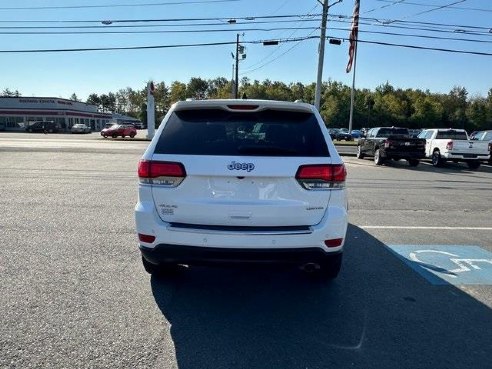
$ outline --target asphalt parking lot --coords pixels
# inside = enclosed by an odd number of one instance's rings
[[[134,230],[133,208],[137,198],[136,165],[148,142],[128,140],[105,140],[96,135],[42,135],[0,132],[0,243],[0,368],[11,368],[403,368],[490,368],[492,319],[492,166],[484,165],[476,172],[459,163],[436,169],[426,162],[412,169],[403,161],[376,167],[372,161],[346,156],[350,202],[350,221],[343,269],[338,279],[330,284],[313,283],[296,270],[215,268],[191,268],[170,279],[150,278],[142,269]]]

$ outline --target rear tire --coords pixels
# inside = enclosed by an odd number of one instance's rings
[[[119,136],[117,134],[113,134],[112,137],[112,138],[116,138]]]
[[[122,138],[125,138],[125,135],[123,133]]]
[[[133,134],[132,132],[130,135],[130,138],[134,138],[135,136],[134,132]]]
[[[432,157],[432,164],[434,167],[438,167],[442,166],[443,162],[439,151],[437,150],[433,152]]]
[[[374,154],[374,163],[377,165],[382,165],[384,161],[382,157],[381,156],[380,149],[377,149]]]
[[[363,159],[364,157],[364,153],[363,155],[361,147],[359,144],[357,147],[357,152],[356,157],[359,159]]]
[[[418,166],[420,161],[421,160],[415,159],[408,159],[409,166],[414,167]]]

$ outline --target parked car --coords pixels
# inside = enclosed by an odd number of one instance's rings
[[[410,166],[417,166],[421,159],[425,158],[425,139],[411,138],[407,128],[391,127],[377,127],[369,130],[366,137],[359,140],[357,148],[357,158],[362,159],[366,156],[373,156],[375,165],[381,165],[388,159],[398,160],[402,159],[407,160]]]
[[[349,131],[345,128],[340,128],[342,129],[338,129],[335,139],[338,141],[344,140],[347,141],[352,141],[353,139],[353,138]]]
[[[347,191],[345,187],[346,169],[330,138],[322,119],[315,107],[306,103],[256,100],[194,100],[178,102],[171,107],[139,163],[139,198],[135,208],[136,227],[144,266],[147,272],[155,274],[174,269],[179,264],[275,262],[304,267],[305,271],[323,278],[335,278],[339,273],[347,228]]]
[[[362,132],[359,130],[352,130],[351,133],[352,138],[357,138],[357,139],[362,137]]]
[[[419,134],[423,131],[420,129],[408,129],[410,137],[417,138],[418,138]]]
[[[53,121],[33,121],[35,122],[30,122],[26,125],[25,130],[28,132],[37,132],[52,133],[56,133],[60,131],[61,127],[59,124]]]
[[[329,128],[328,131],[330,136],[332,140],[335,140],[337,136],[339,129],[335,128]]]
[[[466,162],[470,169],[479,169],[481,160],[489,160],[490,156],[489,146],[487,142],[483,142],[470,140],[465,130],[461,129],[427,129],[422,132],[419,137],[426,140],[426,147],[425,149],[426,157],[431,159],[434,166],[442,166],[446,161],[450,160],[454,162]]]
[[[105,124],[104,128],[109,128],[115,125],[118,125],[118,123],[113,121],[114,122],[109,122]]]
[[[473,133],[473,137],[472,139],[470,135],[470,139],[477,141],[483,141],[488,142],[488,145],[490,157],[489,156],[488,162],[492,164],[492,130],[486,130],[484,131],[478,131]]]
[[[84,124],[76,124],[72,126],[71,131],[72,134],[77,133],[90,133],[92,132],[90,127]]]
[[[105,128],[101,131],[101,135],[105,138],[109,137],[116,138],[120,136],[124,139],[127,135],[128,136],[132,138],[136,137],[137,131],[133,125],[128,124],[117,124],[109,127],[110,128]]]

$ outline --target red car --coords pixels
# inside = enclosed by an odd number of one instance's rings
[[[116,124],[108,128],[104,128],[101,132],[101,134],[105,139],[109,136],[116,138],[120,136],[123,138],[127,136],[131,137],[132,138],[136,136],[137,132],[137,131],[133,125]]]

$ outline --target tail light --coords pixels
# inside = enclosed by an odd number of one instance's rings
[[[257,105],[239,104],[235,104],[237,105],[227,105],[227,107],[231,110],[245,110],[249,111],[258,109],[259,106]]]
[[[453,150],[453,141],[449,141],[446,145],[446,150]]]
[[[144,184],[148,184],[166,187],[176,187],[183,181],[186,176],[186,172],[183,164],[176,162],[168,162],[154,161],[140,160],[138,167],[138,174],[140,183]]]
[[[325,240],[324,242],[327,247],[338,247],[342,245],[344,239],[343,238],[339,238],[337,239],[333,239]]]
[[[300,166],[296,174],[296,178],[300,185],[308,190],[319,190],[340,189],[345,188],[345,182],[347,174],[344,164],[333,164],[331,165],[306,165]]]
[[[390,146],[394,145],[394,142],[390,140],[385,140],[384,143],[384,147],[387,148],[392,147]]]
[[[156,237],[154,235],[150,235],[138,233],[138,237],[141,242],[149,243],[153,243],[155,241]]]

